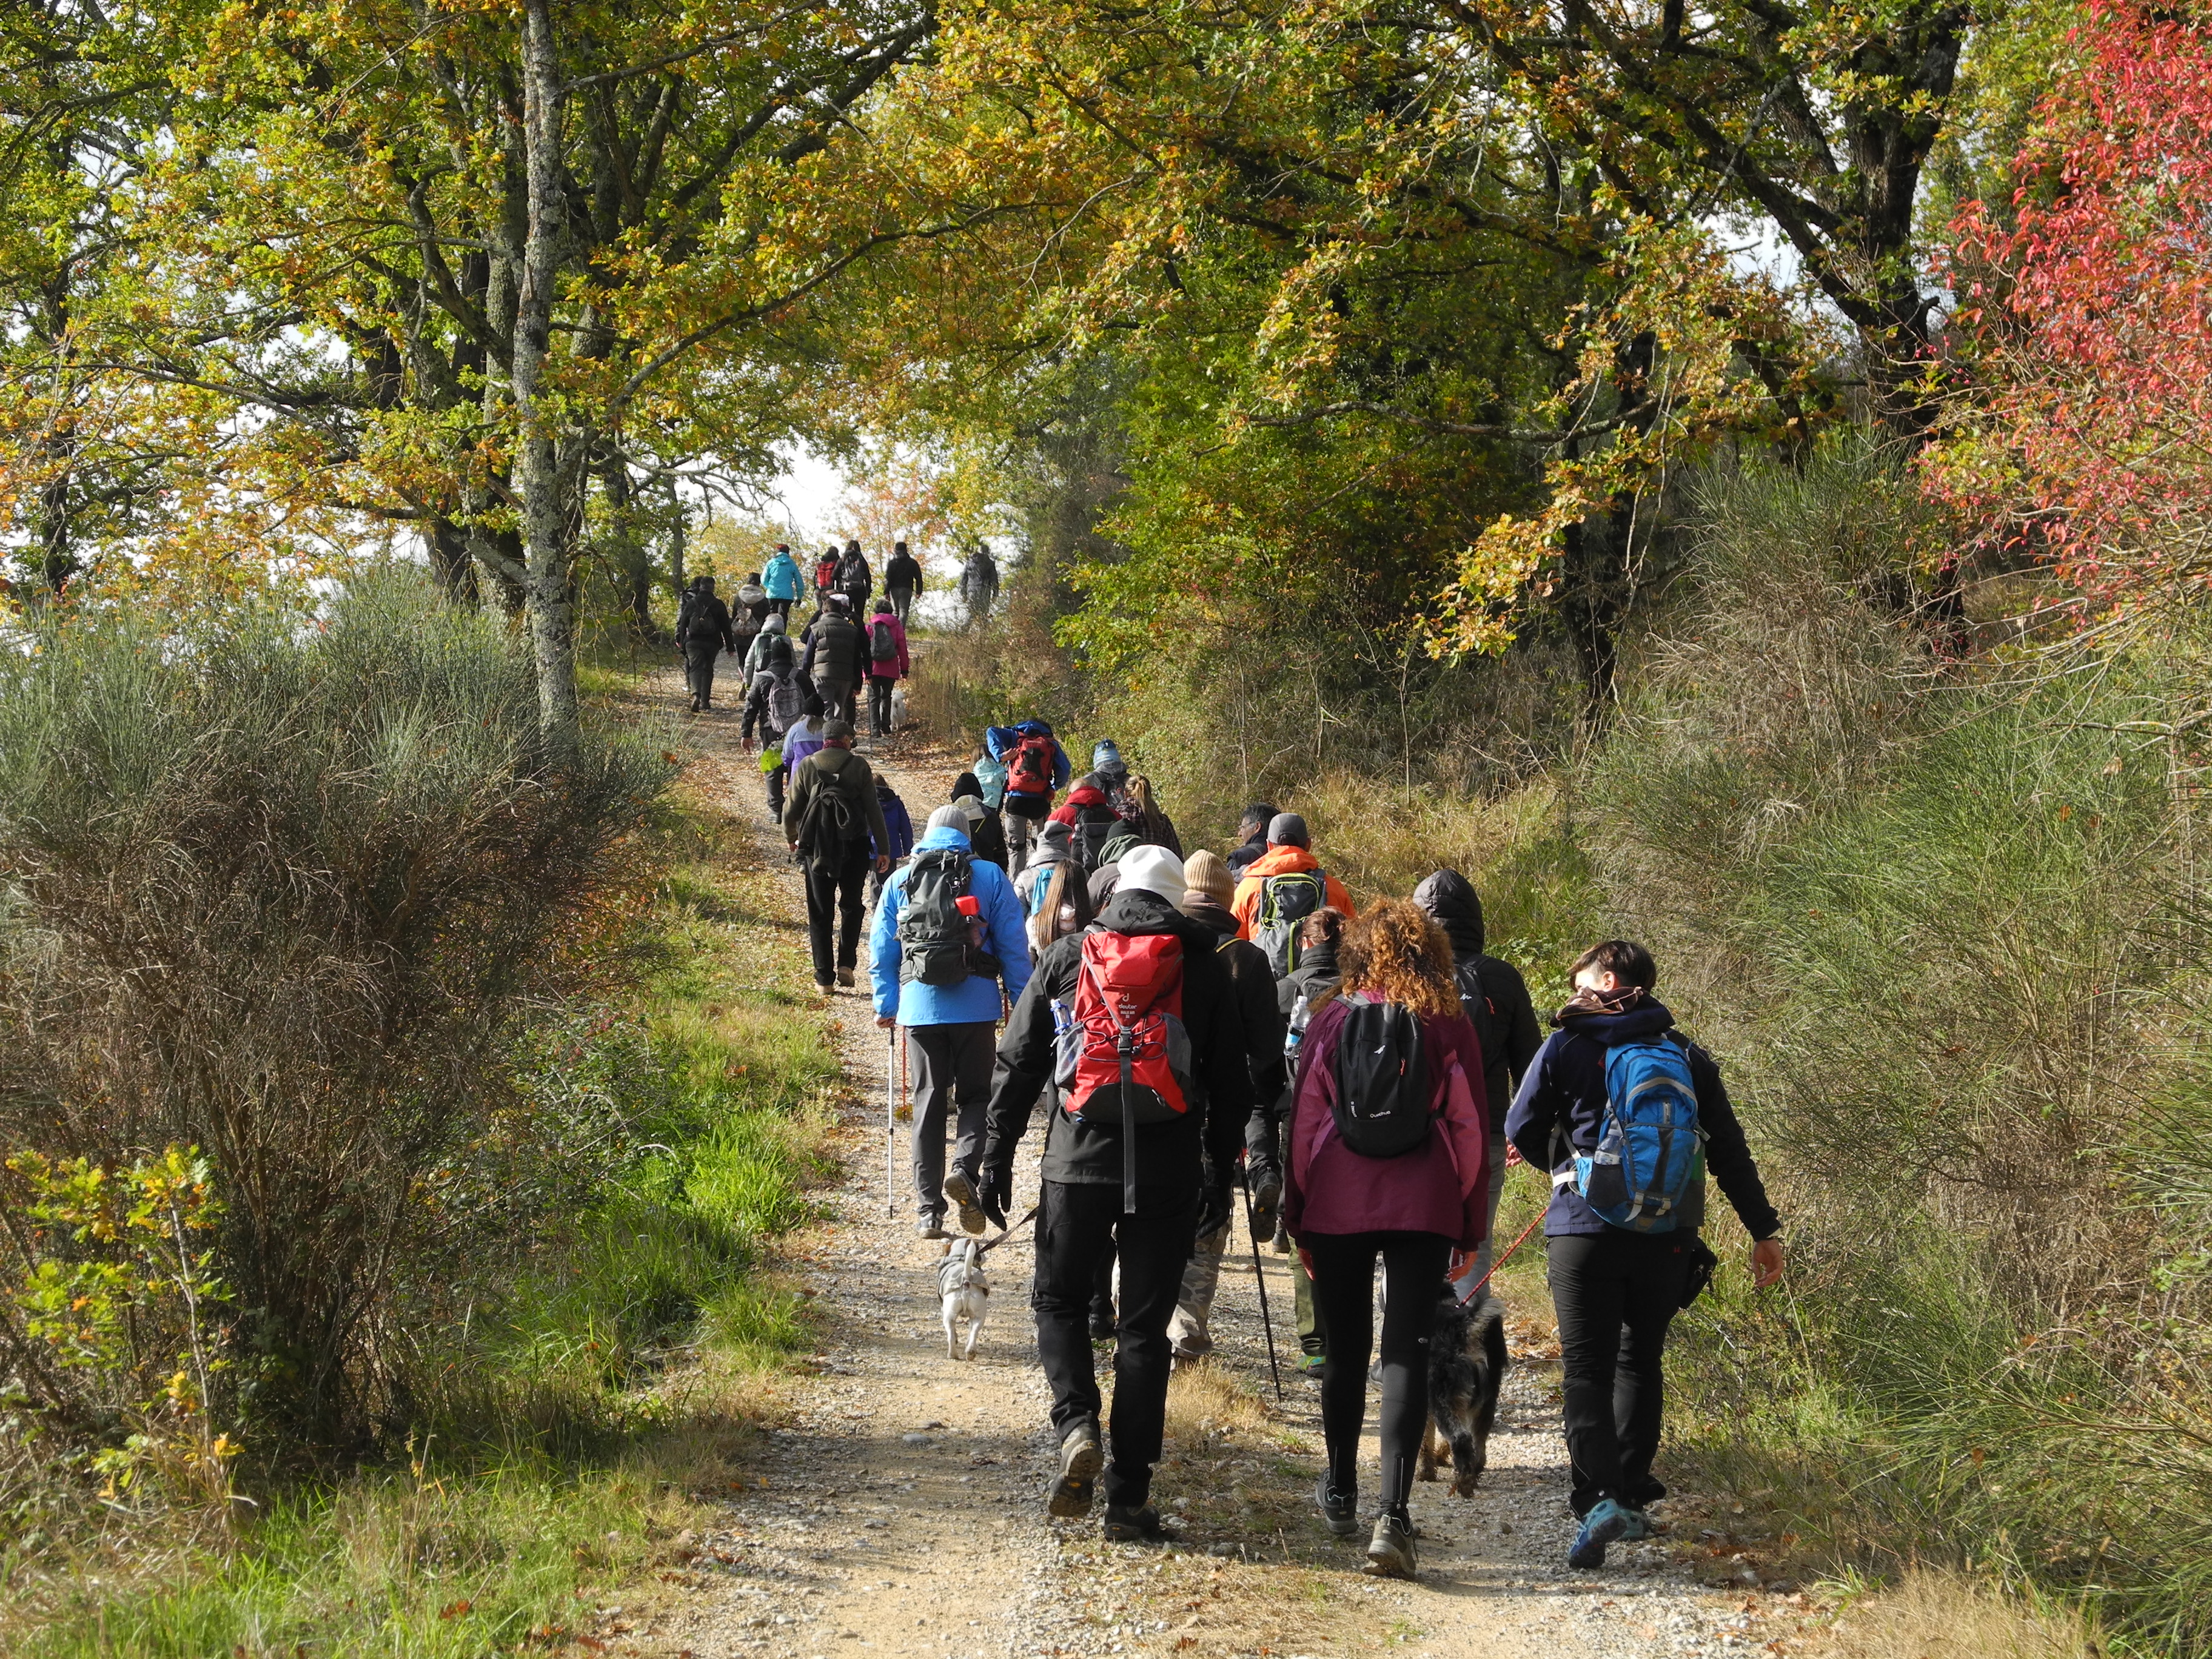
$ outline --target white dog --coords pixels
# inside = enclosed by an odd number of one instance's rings
[[[948,1358],[971,1358],[988,1314],[989,1291],[982,1260],[987,1247],[980,1238],[961,1237],[948,1240],[938,1275]],[[964,1352],[956,1352],[956,1320],[963,1318],[969,1322]]]

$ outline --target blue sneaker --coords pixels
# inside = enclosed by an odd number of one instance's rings
[[[1656,1537],[1656,1533],[1644,1511],[1639,1509],[1626,1510],[1629,1519],[1627,1528],[1621,1534],[1618,1541],[1626,1542],[1644,1541]]]
[[[1601,1567],[1605,1564],[1607,1545],[1620,1540],[1630,1530],[1632,1512],[1624,1508],[1611,1497],[1601,1498],[1585,1516],[1567,1557],[1570,1567],[1586,1571]]]

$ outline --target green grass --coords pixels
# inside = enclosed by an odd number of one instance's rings
[[[769,876],[738,856],[744,831],[699,810],[664,811],[650,851],[666,866],[650,912],[631,938],[636,988],[614,1006],[564,1011],[526,1048],[521,1071],[552,1164],[583,1166],[528,1171],[547,1192],[527,1247],[488,1273],[459,1322],[424,1336],[404,1379],[419,1427],[405,1454],[335,1480],[257,1493],[262,1505],[235,1544],[215,1548],[179,1521],[131,1529],[72,1559],[3,1558],[16,1628],[0,1623],[0,1646],[45,1659],[84,1655],[473,1655],[556,1639],[661,1556],[666,1538],[699,1517],[701,1498],[726,1486],[759,1422],[778,1411],[779,1363],[810,1338],[799,1299],[766,1267],[768,1243],[810,1216],[809,1190],[826,1176],[826,1099],[840,1074],[811,996],[801,940],[775,917]]]

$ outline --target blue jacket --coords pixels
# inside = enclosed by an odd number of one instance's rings
[[[788,552],[779,551],[769,561],[762,573],[762,584],[768,595],[775,599],[796,600],[801,597],[805,579],[799,566]]]
[[[1532,1168],[1558,1172],[1571,1167],[1571,1157],[1558,1157],[1553,1129],[1563,1128],[1567,1143],[1587,1152],[1599,1143],[1607,1102],[1607,1049],[1620,1043],[1650,1040],[1674,1029],[1669,1010],[1647,995],[1638,1005],[1620,1014],[1571,1014],[1546,1041],[1528,1067],[1505,1121],[1505,1134]],[[1780,1227],[1712,1057],[1685,1038],[1700,1128],[1706,1136],[1706,1166],[1755,1240],[1773,1236]],[[1569,1185],[1555,1185],[1546,1218],[1546,1236],[1597,1236],[1613,1231]]]
[[[883,811],[890,845],[887,848],[876,847],[872,849],[878,856],[887,855],[894,860],[904,859],[914,850],[914,835],[910,816],[902,800],[881,777],[875,780],[878,799]]]
[[[895,1014],[903,1025],[927,1025],[996,1022],[1002,1012],[1000,979],[971,976],[954,986],[929,986],[917,981],[901,985],[897,922],[905,901],[906,883],[913,867],[910,864],[891,873],[874,915],[870,940],[870,969],[876,1010],[879,1017]],[[1022,909],[1010,878],[997,866],[978,859],[972,863],[970,891],[979,899],[985,925],[983,948],[1000,959],[1006,999],[1018,1001],[1031,974]],[[917,852],[948,848],[969,850],[969,838],[960,830],[946,828],[927,832],[918,845]]]
[[[1053,789],[1055,793],[1067,786],[1073,775],[1070,759],[1047,723],[1035,720],[1020,722],[1011,727],[988,726],[986,732],[986,750],[993,761],[1004,762],[1024,737],[1041,736],[1053,740],[1054,746]]]

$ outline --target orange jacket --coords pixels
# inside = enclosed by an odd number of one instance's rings
[[[1234,895],[1231,909],[1239,925],[1239,936],[1249,939],[1260,912],[1262,884],[1267,878],[1276,875],[1321,869],[1320,864],[1309,849],[1294,846],[1270,846],[1265,854],[1248,866]],[[1336,878],[1323,872],[1327,903],[1350,916],[1357,913],[1349,895]]]

